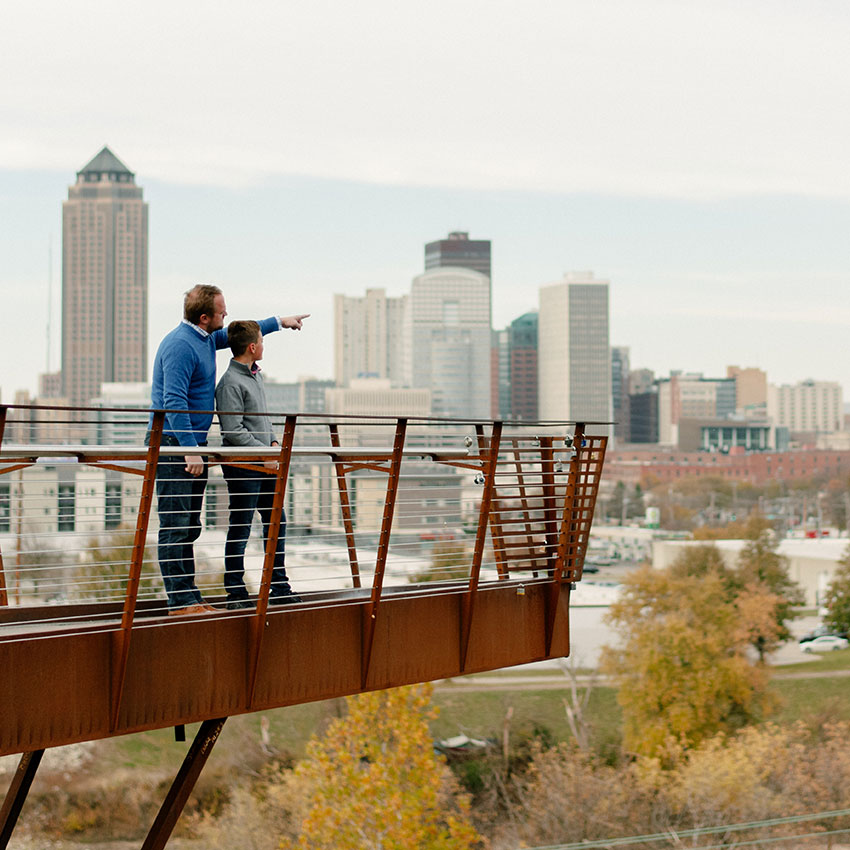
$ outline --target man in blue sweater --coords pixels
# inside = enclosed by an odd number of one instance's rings
[[[227,314],[224,296],[218,287],[200,283],[184,295],[184,320],[162,340],[155,358],[152,383],[152,409],[167,409],[162,446],[204,447],[212,420],[216,372],[216,350],[228,346],[224,320]],[[199,455],[187,455],[179,460],[170,455],[161,457],[157,469],[156,489],[159,519],[158,556],[171,615],[199,614],[216,610],[204,602],[195,584],[194,541],[200,536],[202,500],[208,476],[205,458]],[[264,335],[285,328],[300,330],[309,313],[286,317],[273,317],[258,322]]]

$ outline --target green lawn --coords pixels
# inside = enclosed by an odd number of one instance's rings
[[[460,734],[496,741],[501,746],[506,718],[510,711],[509,734],[513,746],[522,745],[536,737],[545,742],[569,740],[571,736],[564,705],[569,692],[565,680],[563,689],[535,690],[533,685],[513,690],[512,680],[525,674],[513,671],[500,674],[505,680],[507,690],[453,691],[450,683],[436,690],[434,700],[440,714],[431,727],[436,740]],[[309,737],[324,728],[330,719],[344,711],[344,700],[331,700],[229,718],[210,762],[223,770],[247,766],[252,769],[266,758],[261,748],[260,724],[262,715],[268,718],[271,747],[286,761],[302,757]],[[774,679],[770,687],[778,697],[778,707],[771,719],[783,724],[801,720],[811,723],[850,719],[850,676],[805,679]],[[112,767],[176,770],[189,744],[175,743],[172,729],[165,729],[101,742],[99,759]],[[605,754],[615,750],[619,741],[621,716],[614,688],[596,685],[586,712],[592,726],[594,747]],[[850,670],[850,650],[830,652],[808,663],[776,667],[777,675]],[[474,677],[454,680],[465,685],[474,683]],[[198,726],[186,729],[190,741]]]
[[[774,668],[777,673],[812,672],[850,670],[850,649],[844,650],[835,650],[824,653],[810,653],[811,660],[801,664],[795,664],[781,665]]]

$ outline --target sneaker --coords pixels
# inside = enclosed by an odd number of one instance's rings
[[[240,610],[254,608],[254,603],[249,599],[235,599],[226,602],[225,608],[228,610]]]

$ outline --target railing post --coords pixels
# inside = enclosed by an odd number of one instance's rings
[[[556,616],[566,559],[569,557],[574,560],[577,553],[576,500],[580,492],[579,482],[582,471],[582,445],[584,441],[585,423],[576,423],[573,439],[573,456],[570,461],[567,485],[564,499],[562,516],[555,559],[552,571],[552,578],[547,603],[545,634],[546,656],[550,654]]]
[[[165,417],[163,409],[153,412],[153,421],[151,429],[133,545],[120,629],[113,635],[112,656],[112,690],[110,731],[114,731],[117,726],[125,678],[135,611],[151,513]]]
[[[5,850],[13,832],[44,752],[43,748],[31,752],[27,752],[22,754],[18,767],[0,810],[0,850]]]
[[[0,548],[0,607],[5,607],[9,605],[5,573],[2,554],[2,548]],[[7,416],[8,408],[6,405],[0,405],[0,446],[2,446]],[[11,522],[11,487],[10,489],[9,502],[10,520]]]
[[[23,523],[24,504],[23,487],[23,468],[19,467],[17,471],[16,493],[17,501],[17,507],[15,529],[16,544],[15,565],[15,598],[16,604],[21,605],[21,590],[22,582],[21,577],[22,559]],[[10,506],[11,504],[11,485],[10,487]]]
[[[262,577],[258,595],[256,611],[252,623],[252,633],[249,665],[247,706],[252,707],[261,650],[270,593],[272,576],[284,506],[285,494],[295,434],[297,416],[291,414],[286,416],[280,449],[273,502],[267,537]]]
[[[493,425],[489,444],[484,437],[483,430],[478,429],[479,449],[481,453],[487,452],[487,461],[481,465],[485,475],[484,488],[481,502],[468,589],[463,598],[461,614],[460,657],[460,669],[462,673],[465,669],[471,630],[471,625],[486,540],[486,535],[492,497],[495,487],[495,477],[501,441],[502,421],[496,421]]]
[[[491,536],[491,541],[496,562],[497,570],[500,581],[509,579],[508,560],[506,555],[501,517],[501,507],[496,494],[495,476],[497,468],[493,468],[493,482],[491,494],[489,521]],[[485,443],[482,426],[478,425],[476,429],[478,437],[479,447],[483,447]],[[493,434],[498,424],[499,438],[496,443],[496,455],[498,455],[502,423],[494,423]]]
[[[513,448],[514,462],[516,473],[518,489],[524,522],[526,544],[529,555],[529,560],[534,570],[534,577],[537,577],[537,570],[538,566],[537,559],[534,555],[535,544],[532,526],[531,509],[525,482],[525,474],[523,466],[519,439],[514,439],[511,444]]]
[[[345,468],[343,463],[335,461],[335,468],[337,479],[341,511],[349,558],[353,587],[360,588],[361,582],[354,534],[353,521],[345,473]],[[335,449],[341,446],[338,427],[337,423],[329,423],[331,444]]]
[[[558,524],[557,499],[555,489],[555,483],[553,439],[551,436],[542,436],[540,440],[541,472],[541,485],[543,505],[543,516],[547,569],[551,572],[556,554],[558,542]]]
[[[400,474],[407,424],[407,418],[399,418],[397,422],[380,535],[370,601],[365,616],[365,622],[363,626],[363,636],[361,670],[361,685],[365,690],[370,666],[378,608],[380,603],[386,562],[388,554],[394,511],[399,485]]]

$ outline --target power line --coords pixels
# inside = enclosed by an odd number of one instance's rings
[[[653,841],[676,840],[682,838],[749,830],[850,815],[850,808],[735,824],[706,827],[677,831],[671,830],[659,833],[617,838],[601,839],[563,844],[539,846],[532,850],[587,850],[591,848],[606,848],[647,843]],[[850,832],[850,828],[833,831],[771,838],[765,838],[736,842],[736,847],[757,843],[763,843]],[[706,846],[702,850],[726,847],[728,843]]]

